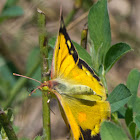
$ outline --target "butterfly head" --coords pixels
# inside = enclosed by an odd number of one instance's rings
[[[48,81],[44,81],[44,83],[42,83],[39,87],[40,90],[46,91],[50,91],[50,82]]]
[[[35,79],[22,75],[14,73],[13,74],[14,76],[18,76],[22,77],[36,81],[36,82],[40,83],[40,86],[39,86],[33,90],[32,91],[29,95],[30,97],[32,93],[33,93],[38,89],[48,92],[51,92],[51,90],[50,90],[52,86],[52,85],[51,81],[45,81],[42,83],[39,81]]]

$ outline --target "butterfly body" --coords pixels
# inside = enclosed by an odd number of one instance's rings
[[[61,18],[59,33],[56,43],[53,56],[51,72],[51,80],[44,83],[41,86],[43,90],[47,90],[51,93],[55,95],[58,100],[63,117],[67,125],[71,130],[72,136],[74,140],[99,140],[100,138],[99,131],[100,133],[100,127],[102,122],[110,117],[110,104],[106,101],[106,97],[105,90],[100,80],[93,70],[91,69],[85,61],[79,58],[78,54],[67,33],[63,20],[62,15]]]

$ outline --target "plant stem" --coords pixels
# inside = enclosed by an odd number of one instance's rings
[[[0,123],[4,129],[8,138],[10,139],[8,140],[18,140],[18,139],[11,125],[10,121],[9,121],[7,116],[4,112],[0,110]]]
[[[87,49],[87,38],[88,30],[86,26],[85,26],[83,30],[82,29],[81,38],[81,46],[85,49]]]
[[[48,79],[50,78],[46,76],[46,72],[47,73],[49,69],[48,64],[48,47],[47,42],[46,27],[45,29],[46,23],[46,17],[44,13],[39,9],[38,10],[38,20],[39,36],[40,53],[41,61],[41,68],[42,82],[50,80]],[[46,95],[47,95],[47,92],[46,91],[42,91],[42,100],[43,116],[43,139],[45,140],[49,140],[51,139],[50,126],[50,104],[48,103],[49,99]]]
[[[105,73],[104,69],[103,68],[102,77],[102,81],[105,88],[106,94],[108,97],[108,89],[106,80]]]
[[[6,109],[12,105],[13,101],[16,101],[14,100],[19,93],[19,92],[23,86],[24,86],[28,79],[27,78],[23,78],[21,77],[16,83],[12,89],[9,95],[11,96],[9,97],[7,103],[5,105],[4,109]],[[40,63],[40,60],[38,60],[34,66],[27,72],[26,76],[31,77],[34,72],[35,72],[38,67]]]

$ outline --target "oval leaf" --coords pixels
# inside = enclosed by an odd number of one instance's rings
[[[140,131],[140,114],[138,115],[136,115],[134,119],[134,120],[136,124]]]
[[[7,8],[1,13],[0,18],[10,17],[14,17],[23,15],[24,13],[22,8],[18,6],[13,6],[9,8]]]
[[[98,70],[99,66],[103,63],[106,53],[110,47],[111,37],[110,27],[108,11],[107,6],[107,0],[98,0],[98,2],[94,5],[92,7],[89,12],[88,19],[88,24],[89,34],[91,41],[93,44],[91,50],[92,48],[91,54],[92,52],[91,56],[93,56],[93,64],[94,64],[98,63],[98,68],[96,65],[95,70],[99,71]]]
[[[114,124],[110,122],[105,121],[105,122],[102,123],[101,128],[101,139],[104,140],[129,140],[127,136],[121,127],[119,127]]]
[[[128,101],[131,95],[131,94],[129,90],[124,84],[121,84],[117,86],[111,93],[108,97],[108,99],[106,99],[110,102],[111,108],[111,112],[115,112],[116,111],[121,107],[125,105]]]
[[[125,113],[125,121],[127,126],[129,126],[129,125],[133,120],[133,112],[132,108],[127,108],[126,112]]]
[[[128,106],[134,108],[136,104],[137,92],[140,79],[140,72],[136,69],[135,69],[131,71],[128,76],[127,82],[127,86],[130,91],[132,95],[128,103]]]
[[[104,63],[105,67],[106,73],[108,72],[118,59],[131,50],[130,46],[124,43],[119,43],[114,45],[108,50],[108,51],[105,58],[105,65]]]
[[[132,121],[129,125],[129,130],[131,135],[134,140],[135,140],[136,136],[136,124],[133,122]]]
[[[133,112],[138,113],[136,114],[140,114],[140,98],[138,97],[137,97],[135,103],[137,105],[133,108]]]

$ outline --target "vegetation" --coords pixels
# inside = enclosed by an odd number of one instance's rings
[[[100,0],[91,7],[88,15],[88,46],[90,49],[90,54],[85,50],[84,41],[87,41],[87,32],[86,32],[82,32],[81,46],[75,42],[73,42],[78,52],[80,57],[83,59],[94,69],[101,79],[105,87],[108,96],[107,100],[110,102],[111,108],[111,121],[106,121],[102,124],[101,129],[101,134],[102,140],[128,140],[126,139],[139,140],[140,138],[140,97],[138,97],[138,89],[140,78],[140,73],[138,69],[133,69],[129,74],[127,79],[126,84],[118,84],[110,93],[106,80],[106,75],[111,69],[118,60],[124,55],[132,50],[128,44],[122,42],[117,44],[111,45],[111,35],[110,24],[107,5],[107,0]],[[33,87],[33,85],[38,86],[32,81],[28,82],[28,79],[14,77],[11,73],[15,72],[19,73],[21,71],[17,66],[16,68],[16,63],[9,62],[3,55],[0,55],[0,138],[5,139],[16,140],[17,138],[16,134],[18,134],[20,128],[17,128],[14,123],[13,118],[16,114],[11,107],[18,111],[18,105],[21,105],[28,96],[27,87]],[[26,66],[26,72],[24,75],[35,78],[36,79],[41,80],[41,73],[47,73],[51,66],[52,54],[55,43],[56,37],[51,38],[50,37],[48,41],[48,34],[45,28],[45,15],[38,9],[38,20],[39,38],[40,52],[38,47],[34,48],[31,52],[28,58]],[[0,24],[12,18],[16,18],[24,14],[23,10],[20,6],[16,6],[17,0],[13,0],[11,1],[7,0],[4,6],[0,15]],[[44,103],[48,101],[45,93],[41,94],[41,92],[35,94],[33,94],[32,97],[43,97],[43,131],[43,139],[50,140],[50,128],[48,124],[50,124],[49,119],[50,121],[49,103],[47,107]],[[69,14],[68,19],[67,17],[66,22],[67,26],[70,23],[74,16],[80,8],[87,10],[91,5],[91,1],[86,4],[79,3],[80,1],[76,0],[74,8]],[[0,38],[0,48],[2,54],[4,52],[9,55],[9,49],[5,44],[2,38]],[[42,78],[42,82],[49,79],[49,77],[43,76]],[[38,140],[42,138],[42,136],[37,136],[36,139]],[[43,44],[44,40],[47,40],[45,44]],[[45,68],[43,64],[47,64]],[[39,55],[41,56],[41,61],[39,56]],[[39,67],[41,62],[41,68]],[[26,138],[20,138],[22,140]],[[1,47],[3,45],[4,49]],[[84,0],[83,3],[86,3]],[[85,40],[83,38],[84,33],[84,36]]]

